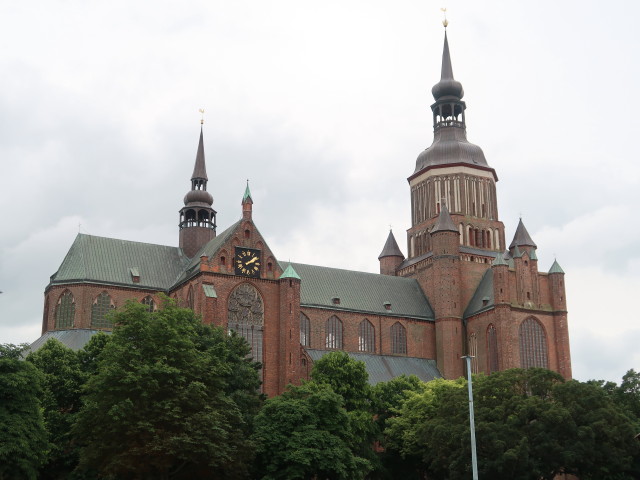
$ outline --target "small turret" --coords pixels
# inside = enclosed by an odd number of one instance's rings
[[[378,258],[380,262],[380,274],[395,276],[397,269],[404,259],[405,258],[399,248],[395,238],[391,230],[390,231],[382,251]]]
[[[249,187],[249,183],[247,179],[246,188],[243,197],[241,204],[242,204],[242,216],[244,220],[252,220],[252,208],[253,202],[250,191]]]
[[[513,250],[518,249],[524,248],[529,254],[531,256],[530,250],[537,249],[537,246],[531,237],[523,223],[521,217],[520,219],[513,239],[508,249],[512,252],[512,256],[521,256],[519,255],[514,255]]]

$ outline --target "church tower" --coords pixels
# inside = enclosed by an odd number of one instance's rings
[[[432,250],[430,232],[445,202],[452,219],[458,230],[460,245],[482,250],[501,251],[505,250],[504,227],[498,216],[496,189],[497,176],[494,169],[489,166],[480,147],[470,143],[466,137],[465,103],[462,99],[464,92],[461,83],[454,79],[446,29],[442,59],[441,79],[431,90],[436,103],[431,104],[434,136],[433,143],[418,156],[414,173],[408,179],[411,191],[411,227],[408,231],[408,259],[413,259],[426,254]]]
[[[203,141],[203,131],[202,127],[203,121],[201,121],[201,129],[195,164],[191,180],[191,190],[184,196],[184,207],[180,210],[179,237],[179,246],[189,258],[193,257],[205,244],[216,236],[216,211],[212,208],[213,198],[207,190],[208,176],[207,178]]]

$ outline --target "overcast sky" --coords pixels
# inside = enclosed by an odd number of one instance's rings
[[[441,2],[423,0],[131,1],[88,2],[84,0],[15,2],[0,0],[0,305],[0,343],[32,342],[40,336],[44,289],[79,231],[89,234],[177,246],[178,211],[189,188],[199,133],[199,108],[205,108],[204,138],[209,181],[220,232],[239,218],[246,179],[250,180],[256,224],[279,259],[375,272],[390,224],[405,255],[410,210],[408,176],[414,172],[416,156],[432,142],[431,87],[439,78],[443,36]],[[465,88],[468,140],[481,146],[498,176],[499,214],[510,242],[520,214],[538,247],[539,269],[547,272],[555,257],[565,271],[574,377],[580,380],[600,378],[619,382],[628,368],[640,369],[640,330],[637,300],[640,290],[640,150],[639,89],[640,2],[553,1],[518,2],[506,1],[448,1],[449,35],[454,74]]]

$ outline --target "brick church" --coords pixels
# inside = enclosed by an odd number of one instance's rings
[[[308,376],[313,362],[332,350],[343,350],[366,364],[372,384],[402,374],[415,374],[426,381],[437,377],[456,378],[465,374],[462,355],[472,355],[472,371],[488,373],[514,367],[545,367],[572,378],[563,271],[555,260],[547,273],[539,271],[535,243],[520,220],[511,242],[507,244],[503,222],[499,221],[495,170],[489,165],[481,148],[467,141],[463,87],[453,76],[447,37],[445,32],[441,79],[432,89],[433,144],[418,155],[414,171],[410,174],[411,226],[407,232],[407,256],[402,253],[391,231],[379,256],[380,274],[376,274],[280,261],[258,229],[259,219],[252,216],[253,199],[248,184],[241,200],[240,220],[218,233],[212,195],[208,191],[202,127],[190,186],[179,214],[179,247],[167,246],[79,234],[45,290],[42,336],[32,346],[35,350],[49,338],[56,338],[73,348],[81,348],[95,332],[112,329],[107,313],[130,300],[142,302],[151,312],[158,307],[160,292],[195,310],[204,323],[221,326],[247,338],[254,358],[262,363],[263,389],[269,396],[282,392],[286,386]]]

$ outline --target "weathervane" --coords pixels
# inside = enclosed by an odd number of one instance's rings
[[[199,108],[199,112],[201,113],[201,126],[204,122],[204,114],[205,110],[201,108],[200,110]]]
[[[446,13],[447,9],[443,7],[441,10],[443,13],[444,18],[442,22],[445,29],[446,29],[448,25],[448,21],[446,15]]]

